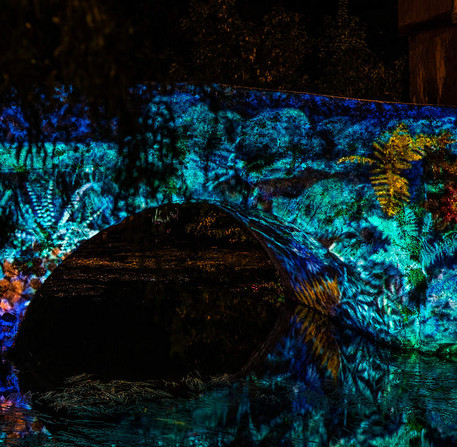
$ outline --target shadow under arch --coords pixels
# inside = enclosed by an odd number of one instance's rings
[[[289,317],[297,299],[329,314],[335,313],[338,304],[337,263],[312,251],[318,244],[306,246],[303,242],[294,240],[289,228],[265,213],[258,211],[250,213],[232,205],[201,202],[184,204],[171,204],[147,210],[127,218],[122,222],[106,229],[84,242],[58,266],[37,293],[30,305],[9,355],[24,373],[49,382],[46,386],[60,382],[65,377],[81,373],[94,373],[105,377],[142,378],[177,378],[193,372],[205,376],[217,374],[236,374],[265,341],[285,312]],[[319,290],[305,289],[307,283],[323,286]],[[327,287],[323,279],[326,275],[332,279]]]
[[[121,221],[129,212],[128,199],[135,203],[131,208],[137,211],[167,200],[181,201],[185,198],[227,201],[228,206],[247,207],[245,220],[255,227],[257,207],[268,211],[286,226],[293,224],[297,230],[285,243],[266,242],[266,247],[277,250],[297,295],[308,305],[323,302],[340,303],[341,321],[359,328],[374,337],[432,351],[454,345],[457,328],[447,307],[455,273],[455,257],[440,231],[431,232],[424,241],[430,247],[442,248],[443,260],[429,265],[425,275],[419,267],[409,276],[416,248],[410,242],[421,234],[394,240],[396,235],[405,236],[397,227],[405,224],[385,214],[370,178],[375,145],[386,149],[393,136],[436,144],[439,154],[444,153],[449,173],[456,159],[455,149],[445,135],[455,135],[455,109],[354,100],[291,92],[270,92],[224,86],[177,85],[168,92],[152,87],[140,87],[137,93],[145,97],[145,119],[140,133],[123,142],[130,153],[139,153],[154,169],[157,151],[166,151],[168,142],[176,142],[176,159],[167,161],[167,167],[176,162],[179,174],[156,190],[158,199],[155,204],[138,188],[135,194],[126,193],[118,215],[112,217],[111,223]],[[127,175],[152,173],[136,163],[125,165],[116,145],[115,123],[112,122],[113,140],[94,141],[87,119],[77,123],[65,140],[59,119],[65,122],[66,115],[61,111],[53,135],[44,130],[42,148],[52,154],[43,163],[71,174],[80,169],[80,186],[95,179],[104,188],[118,188],[116,165]],[[5,107],[2,111],[8,136],[1,159],[3,168],[24,175],[30,175],[28,160],[13,158],[22,146],[26,152],[32,151],[24,139],[26,125],[18,108]],[[421,213],[431,213],[423,209],[424,190],[435,184],[437,179],[427,177],[427,162],[434,168],[441,160],[426,158],[414,161],[410,170],[402,172],[401,185],[409,185],[410,204],[419,207],[418,215],[410,212],[405,226],[420,229]],[[302,282],[314,260],[300,245],[307,233],[326,247],[316,265],[326,256],[338,256],[347,265],[343,268],[335,257],[337,275],[330,271],[324,282],[314,277]],[[4,264],[4,283],[9,302],[2,301],[3,320],[14,318],[7,307],[19,297],[19,290],[30,296],[32,275]],[[46,192],[29,200],[37,212],[34,216],[46,216],[45,207],[51,202]],[[18,187],[14,180],[2,181],[1,206],[9,203],[11,190]],[[443,192],[430,194],[432,210],[438,217],[446,197]],[[421,287],[422,299],[430,297],[423,311],[414,306],[414,285]],[[436,311],[444,311],[446,318],[428,316]],[[258,225],[258,234],[265,234],[264,224]],[[26,224],[36,229],[35,219]],[[53,116],[44,116],[43,121],[52,121]],[[446,179],[438,179],[444,188]],[[3,259],[10,259],[3,250]],[[85,157],[81,154],[90,147]]]

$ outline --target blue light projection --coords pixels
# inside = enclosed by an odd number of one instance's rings
[[[80,242],[137,211],[168,202],[203,200],[219,203],[269,240],[269,248],[286,270],[298,300],[380,340],[452,356],[457,348],[455,276],[457,272],[457,188],[456,109],[449,108],[393,104],[283,92],[270,92],[217,86],[205,87],[179,85],[165,93],[150,87],[139,87],[132,92],[151,98],[140,122],[148,132],[125,141],[126,150],[139,143],[149,149],[128,169],[116,139],[117,121],[109,123],[113,131],[113,141],[100,140],[84,106],[69,106],[67,98],[72,89],[56,91],[62,106],[51,115],[42,113],[42,128],[46,139],[35,147],[27,145],[27,124],[17,104],[2,107],[0,125],[4,139],[0,153],[1,179],[0,209],[3,222],[15,215],[14,226],[3,239],[1,252],[2,270],[0,312],[3,318],[3,348],[9,347],[29,301],[46,277]],[[124,190],[118,174],[129,169],[139,173],[135,190]],[[166,182],[149,174],[167,171]]]
[[[13,445],[34,445],[46,447],[54,445],[98,445],[197,446],[206,447],[250,444],[256,446],[349,445],[431,445],[455,445],[457,441],[456,407],[457,403],[455,390],[457,367],[455,362],[432,362],[429,357],[404,352],[390,353],[357,334],[336,327],[324,316],[303,307],[293,316],[289,329],[282,335],[264,363],[263,372],[230,382],[226,377],[215,378],[213,383],[204,383],[194,376],[188,379],[192,392],[188,397],[173,397],[162,391],[158,399],[151,386],[145,392],[140,382],[131,384],[113,381],[106,384],[91,375],[73,377],[66,388],[41,395],[38,410],[25,405],[18,420],[0,414],[0,427],[7,427],[2,440]],[[127,389],[132,395],[128,404],[118,405]],[[11,397],[4,404],[19,406]],[[57,404],[62,405],[64,411],[59,413]],[[16,439],[19,432],[25,439]],[[48,428],[43,428],[43,420]]]

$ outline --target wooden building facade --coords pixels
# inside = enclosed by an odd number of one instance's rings
[[[398,25],[400,35],[408,36],[409,43],[410,98],[412,102],[428,104],[457,105],[457,0],[399,0],[398,9]]]

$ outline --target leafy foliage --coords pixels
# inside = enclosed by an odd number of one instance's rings
[[[112,196],[120,190],[125,201],[119,204],[126,216],[130,210],[126,204],[129,199],[134,211],[152,205],[154,192],[163,193],[163,200],[180,200],[183,186],[187,183],[190,197],[225,200],[234,204],[236,192],[243,196],[243,204],[256,207],[255,200],[248,200],[256,187],[269,202],[271,211],[285,221],[296,224],[300,231],[311,233],[330,253],[360,270],[365,268],[372,281],[375,274],[369,259],[378,250],[376,290],[354,304],[359,307],[352,315],[369,320],[368,325],[388,332],[392,329],[391,306],[395,299],[424,292],[437,264],[453,254],[453,233],[441,238],[434,233],[431,217],[417,211],[412,214],[406,208],[410,193],[415,198],[414,179],[418,168],[431,164],[440,181],[455,175],[455,161],[450,155],[440,169],[438,154],[451,142],[449,134],[432,135],[438,129],[446,129],[444,122],[438,121],[427,130],[432,136],[418,134],[414,124],[401,125],[375,142],[372,155],[368,151],[383,122],[369,107],[375,107],[390,117],[404,106],[357,104],[361,107],[352,114],[339,100],[317,97],[310,101],[318,111],[304,104],[310,96],[289,94],[215,89],[215,96],[199,97],[201,90],[190,90],[186,90],[149,102],[146,115],[139,120],[136,137],[126,141],[124,148],[133,164],[125,164],[121,154],[112,156],[113,162],[105,163],[105,153],[97,141],[87,144],[87,157],[68,157],[64,152],[78,153],[77,144],[57,146],[62,160],[59,169],[77,166],[76,170],[68,172],[69,184],[76,185],[68,194],[69,206],[54,181],[42,183],[23,183],[14,188],[22,198],[21,233],[17,233],[16,244],[30,244],[40,240],[40,253],[30,257],[18,268],[23,277],[31,262],[40,262],[47,271],[46,256],[59,246],[65,252],[69,245],[91,235],[100,224],[95,216],[101,207],[96,204],[105,195],[99,191],[103,188]],[[301,301],[326,313],[335,307],[351,306],[342,301],[348,288],[345,282],[329,274],[325,279],[313,280],[298,286]],[[321,122],[322,115],[339,114],[334,121],[334,142],[338,150],[326,151],[327,140],[311,149],[320,127],[330,127],[330,122]],[[376,198],[395,225],[383,232],[384,240],[365,222],[368,215],[381,214]],[[115,164],[138,181],[141,187],[124,191],[113,174]],[[349,173],[335,163],[336,158],[348,153],[353,155],[339,160],[358,163],[362,168]],[[14,178],[24,182],[34,173],[27,166],[20,172],[14,172]],[[351,139],[347,137],[361,124],[352,120],[362,115],[371,116]],[[228,230],[217,235],[237,240],[243,236]],[[172,181],[163,186],[159,173],[166,170]],[[20,284],[15,278],[8,286],[8,291],[16,293]],[[206,221],[190,230],[196,234],[204,233]],[[454,224],[452,204],[449,200],[449,224]],[[404,239],[392,240],[387,232],[400,234]],[[8,208],[11,195],[7,192],[2,203]],[[374,189],[364,177],[370,172]],[[302,267],[307,271],[314,267],[310,262]],[[405,275],[406,293],[400,276]],[[143,187],[146,181],[155,188]],[[15,261],[15,257],[3,256],[8,260]],[[377,293],[383,298],[374,302]],[[356,138],[360,145],[351,145]],[[389,294],[390,301],[381,301]],[[233,106],[236,112],[225,110]],[[292,261],[290,271],[297,266]],[[414,108],[406,113],[417,113]]]
[[[74,192],[68,205],[64,206],[62,199],[57,192],[53,179],[40,188],[37,184],[26,183],[30,204],[25,201],[22,206],[22,217],[20,225],[25,228],[32,240],[43,247],[44,253],[48,253],[57,248],[63,252],[67,252],[73,250],[81,240],[87,239],[97,233],[93,224],[104,209],[102,204],[97,210],[94,204],[82,199],[94,185],[89,183],[84,185]]]
[[[181,22],[186,35],[193,43],[191,51],[193,66],[200,68],[199,81],[217,80],[219,82],[234,84],[267,86],[273,88],[304,88],[306,77],[303,65],[303,58],[310,49],[310,41],[304,26],[303,16],[280,6],[274,7],[270,12],[265,14],[259,23],[240,13],[240,2],[236,0],[215,0],[207,1],[195,0],[190,3],[189,13]]]
[[[452,185],[448,185],[445,193],[441,200],[442,207],[441,208],[441,216],[445,223],[457,224],[457,187]]]
[[[37,291],[46,278],[64,257],[59,249],[54,249],[49,255],[42,257],[39,252],[41,247],[35,245],[28,259],[16,260],[12,262],[4,259],[2,265],[3,277],[0,281],[0,292],[1,296],[0,313],[8,312],[17,307],[18,303],[30,300],[35,291]]]
[[[339,0],[336,19],[328,17],[324,26],[325,32],[317,40],[318,65],[316,85],[317,90],[322,93],[352,97],[365,98],[401,99],[402,77],[406,71],[404,60],[398,59],[391,67],[384,63],[378,55],[371,51],[367,43],[365,28],[357,17],[353,16],[349,13],[349,0]]]
[[[368,220],[387,237],[391,244],[385,250],[372,255],[372,261],[391,264],[399,269],[407,283],[407,289],[414,299],[423,300],[426,287],[433,272],[433,266],[447,257],[454,255],[457,251],[457,236],[454,232],[447,234],[437,241],[431,213],[414,211],[411,207],[404,207],[401,212],[393,219],[387,220],[371,215]]]
[[[55,183],[52,179],[44,183],[30,181],[25,183],[26,194],[21,200],[17,226],[14,235],[14,240],[4,247],[3,272],[3,277],[0,281],[0,291],[2,296],[1,307],[1,312],[21,312],[21,306],[32,297],[41,284],[52,271],[81,241],[91,237],[98,232],[96,221],[103,211],[104,206],[101,201],[96,204],[92,203],[89,196],[90,189],[95,189],[95,184],[87,183],[74,192],[69,203],[65,207],[63,198],[57,191]]]
[[[372,165],[371,176],[371,182],[383,211],[390,217],[394,216],[400,212],[404,204],[410,200],[408,180],[402,175],[404,171],[412,167],[412,163],[421,160],[426,153],[427,149],[448,144],[450,140],[441,136],[431,136],[419,135],[413,138],[404,124],[399,124],[385,142],[373,142],[374,152],[372,158],[356,156],[343,157],[337,162],[352,162]]]
[[[14,231],[14,213],[13,208],[11,203],[12,191],[7,189],[6,191],[2,191],[2,195],[0,199],[0,246],[3,246]]]

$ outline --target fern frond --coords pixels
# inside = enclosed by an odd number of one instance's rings
[[[43,207],[45,211],[43,219],[45,224],[46,228],[51,228],[55,221],[56,216],[55,215],[55,206],[54,202],[55,196],[54,191],[55,189],[53,180],[51,179],[48,186],[46,193],[43,199]]]
[[[422,241],[421,250],[422,260],[421,258],[422,264],[424,269],[427,269],[437,262],[443,261],[445,258],[454,256],[457,251],[457,234],[453,233],[453,234],[449,236],[445,236],[442,240],[435,243],[433,245],[426,242],[427,241]]]
[[[73,194],[70,201],[70,204],[66,207],[58,224],[58,226],[65,224],[74,212],[81,206],[82,200],[83,195],[86,190],[95,185],[92,183],[87,183],[77,190]]]
[[[31,202],[33,215],[34,217],[33,222],[44,232],[50,232],[55,221],[55,206],[53,201],[54,195],[53,193],[54,189],[54,184],[52,180],[50,180],[45,194],[41,189],[40,196],[38,196],[35,190],[29,182],[26,183],[26,188]]]
[[[373,156],[376,165],[372,168],[371,182],[383,210],[390,218],[401,211],[403,204],[407,203],[410,198],[408,180],[401,175],[402,171],[411,168],[411,162],[421,160],[425,154],[424,144],[429,141],[421,137],[414,138],[409,134],[405,125],[401,124],[394,130],[389,139],[384,144],[375,141],[373,144],[374,149]]]
[[[433,245],[424,241],[423,240],[421,247],[422,251],[422,255],[421,259],[422,267],[423,269],[427,269],[435,263],[442,260],[446,254],[447,245],[442,242],[438,242]]]
[[[83,194],[95,183],[87,183],[73,193],[69,204],[62,211],[62,202],[57,194],[55,183],[52,179],[45,186],[26,183],[29,201],[21,206],[21,217],[30,236],[43,247],[44,251],[58,248],[63,252],[71,251],[83,240],[91,237],[97,233],[97,225],[93,223],[108,205],[106,203],[102,206],[97,205],[95,211],[90,205],[89,197]]]
[[[38,198],[34,190],[28,181],[26,184],[26,188],[29,196],[32,207],[32,214],[36,216],[39,220],[42,220],[44,213],[41,202]]]
[[[382,174],[375,176],[371,177],[372,185],[383,185],[387,186],[389,190],[393,190],[389,194],[392,195],[397,192],[409,198],[408,184],[407,180],[391,171],[389,170]],[[382,186],[385,191],[387,191],[386,187]]]
[[[427,238],[433,234],[434,227],[434,223],[432,214],[428,212],[424,216],[423,220],[422,229],[422,236],[423,238]]]
[[[399,221],[401,231],[405,240],[407,240],[419,237],[420,230],[419,227],[418,217],[413,210],[409,207],[405,206],[402,210],[398,217],[398,223]]]
[[[371,182],[382,209],[389,217],[393,216],[401,210],[404,203],[409,201],[408,183],[404,178],[390,171],[388,171],[384,174],[371,177]]]
[[[410,151],[407,151],[404,156],[406,160],[410,162],[414,161],[418,161],[422,159],[425,155],[425,151],[421,148],[420,147],[413,146]],[[412,165],[408,163],[409,167],[404,169],[408,169]]]

